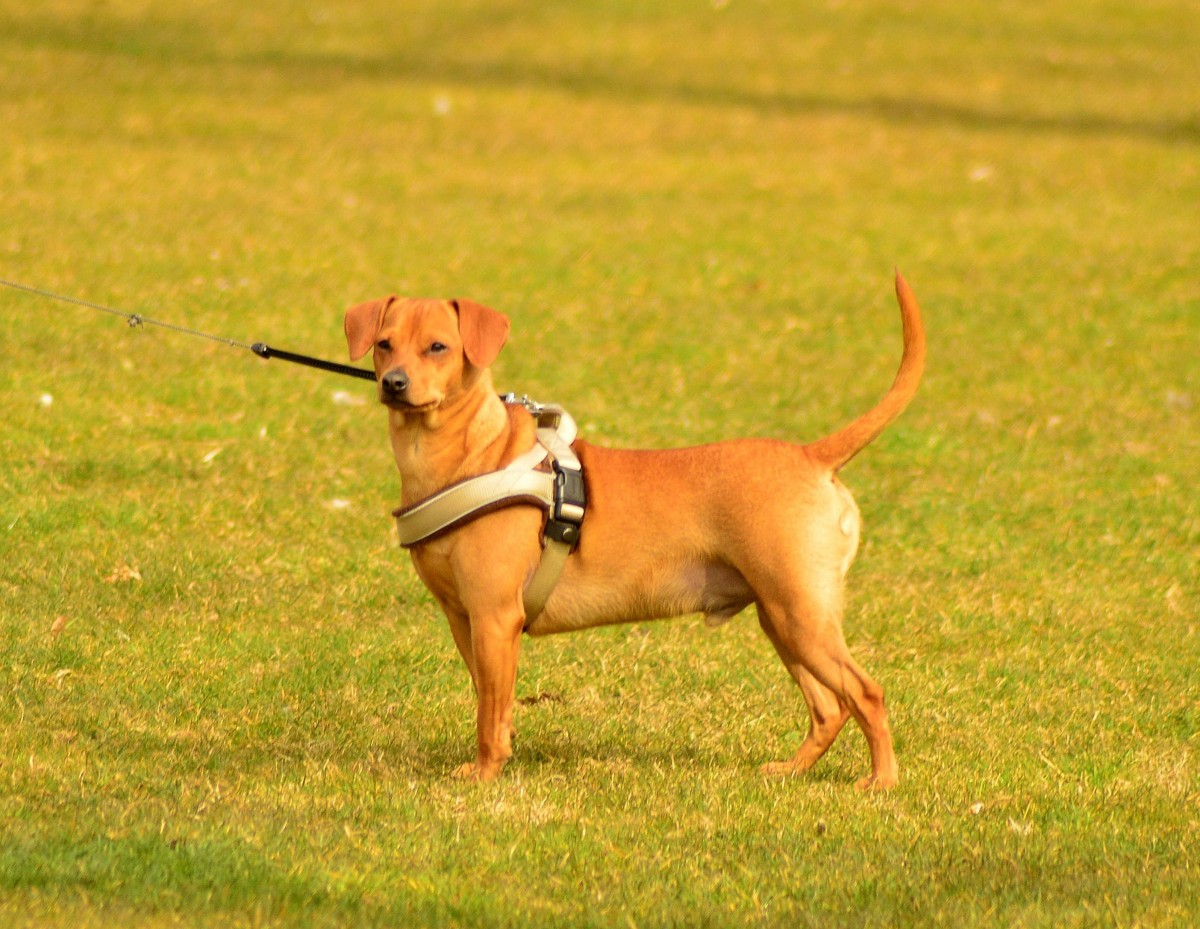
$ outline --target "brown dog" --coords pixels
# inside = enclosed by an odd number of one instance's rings
[[[501,508],[411,550],[416,569],[443,609],[477,692],[477,756],[455,772],[461,777],[488,780],[498,775],[512,754],[512,717],[521,633],[541,635],[595,626],[702,612],[715,625],[755,603],[759,622],[803,693],[812,719],[807,737],[793,758],[763,766],[769,774],[805,772],[822,756],[851,714],[866,734],[873,769],[858,786],[882,789],[896,784],[898,772],[881,689],[849,655],[842,631],[843,583],[859,542],[859,510],[835,473],[902,411],[916,391],[924,365],[926,340],[913,292],[897,273],[896,287],[903,320],[904,354],[893,386],[876,407],[836,433],[806,446],[768,440],[739,440],[676,450],[615,450],[577,441],[573,447],[584,468],[588,505],[580,539],[543,611],[527,625],[521,594],[540,559],[544,512],[533,506]],[[391,444],[402,479],[403,504],[409,506],[460,480],[501,468],[535,445],[534,422],[526,409],[500,401],[488,370],[507,338],[510,321],[500,313],[472,302],[388,298],[352,306],[344,318],[350,356],[355,361],[373,349],[380,400],[388,407]]]

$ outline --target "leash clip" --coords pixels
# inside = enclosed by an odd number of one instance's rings
[[[534,417],[538,418],[544,409],[543,405],[532,399],[527,395],[519,395],[514,392],[509,392],[500,395],[500,401],[506,405],[517,405],[522,407]]]

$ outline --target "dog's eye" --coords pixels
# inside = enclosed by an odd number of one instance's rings
[[[430,346],[427,351],[428,354],[433,355],[442,354],[448,350],[446,345],[440,342],[435,341]]]
[[[377,343],[376,347],[381,350],[386,351],[390,351],[392,347],[390,340],[386,339],[382,339]]]

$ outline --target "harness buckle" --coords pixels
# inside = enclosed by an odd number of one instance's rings
[[[549,538],[571,546],[572,550],[578,545],[580,537],[580,529],[584,516],[587,498],[583,475],[581,470],[563,466],[559,460],[555,459],[552,464],[554,476],[554,500],[553,509],[548,517],[544,534]]]

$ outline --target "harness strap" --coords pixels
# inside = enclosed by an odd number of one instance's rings
[[[529,626],[543,610],[561,575],[573,547],[569,544],[546,537],[541,558],[538,565],[523,592],[523,602],[525,614],[525,629]]]
[[[568,556],[578,544],[586,503],[581,464],[570,446],[576,435],[575,422],[564,409],[556,408],[554,412],[559,417],[553,427],[542,427],[537,430],[538,443],[545,448],[552,465],[554,483],[553,502],[549,510],[543,541],[543,553],[538,565],[523,594],[527,628],[543,609],[565,567]]]
[[[507,395],[504,402],[523,404],[535,418],[537,442],[532,450],[518,457],[504,469],[458,482],[414,505],[394,511],[401,546],[407,548],[449,532],[478,517],[512,505],[536,505],[547,512],[542,556],[522,595],[527,626],[541,613],[578,541],[586,500],[581,464],[570,446],[578,433],[573,419],[561,407],[541,405]],[[549,458],[551,470],[533,470]]]
[[[401,546],[406,548],[439,536],[489,512],[512,505],[531,504],[550,510],[554,502],[554,474],[546,471],[512,471],[504,470],[489,473],[454,484],[414,505],[394,512]]]

